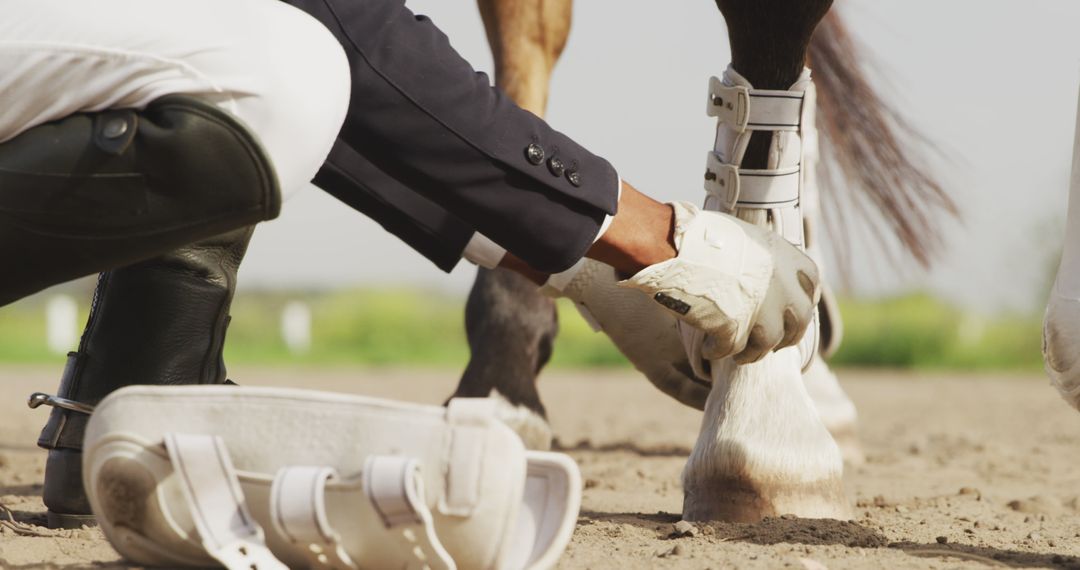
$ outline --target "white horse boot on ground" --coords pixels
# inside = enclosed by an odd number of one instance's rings
[[[597,261],[585,258],[566,271],[552,276],[542,290],[546,295],[569,298],[586,321],[596,331],[603,331],[621,352],[655,387],[683,404],[700,410],[704,408],[711,386],[711,379],[701,379],[694,373],[677,328],[678,320],[669,312],[648,297],[637,291],[618,286],[619,279],[614,268]]]
[[[575,463],[563,454],[526,451],[517,435],[495,417],[493,402],[487,399],[455,399],[446,407],[425,406],[368,398],[290,389],[214,387],[140,387],[123,388],[104,399],[89,419],[84,449],[84,480],[91,506],[111,544],[132,563],[157,566],[222,566],[234,570],[298,567],[347,569],[368,568],[457,568],[509,569],[553,567],[570,539],[580,507],[581,479]]]
[[[843,461],[839,450],[809,396],[801,371],[813,363],[817,345],[816,334],[808,333],[799,347],[778,351],[753,364],[739,366],[731,359],[711,360],[702,352],[704,334],[683,326],[684,339],[699,374],[710,374],[714,382],[697,444],[683,472],[684,499],[683,518],[690,520],[721,520],[755,521],[767,516],[790,514],[806,517],[847,518],[849,510],[842,483]],[[813,103],[804,101],[811,80],[807,70],[788,91],[756,90],[730,67],[722,80],[710,81],[709,114],[719,119],[714,151],[709,152],[706,177],[706,208],[735,213],[742,218],[771,228],[793,244],[805,246],[800,208],[803,152],[801,133],[805,114]],[[740,168],[751,134],[762,131],[772,133],[768,169],[754,170]]]
[[[1077,121],[1067,215],[1065,240],[1058,272],[1051,292],[1046,311],[1043,336],[1043,352],[1046,370],[1053,384],[1068,403],[1080,411],[1080,103],[1078,103]]]

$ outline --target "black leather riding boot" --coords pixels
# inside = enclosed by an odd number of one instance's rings
[[[223,384],[227,379],[222,354],[239,264],[244,256],[253,228],[245,228],[127,267],[101,274],[78,352],[70,353],[57,398],[93,406],[114,390],[133,384]],[[54,407],[37,443],[48,451],[43,498],[48,510],[50,527],[76,527],[94,522],[82,483],[81,452],[88,415],[64,407]]]

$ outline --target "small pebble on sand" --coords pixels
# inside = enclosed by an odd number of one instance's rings
[[[679,537],[692,537],[696,535],[698,531],[694,525],[686,521],[680,521],[674,524],[674,534]]]
[[[941,544],[945,544],[948,543],[948,538],[944,536],[937,536],[936,539],[937,543]]]

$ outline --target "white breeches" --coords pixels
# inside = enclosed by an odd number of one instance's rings
[[[275,0],[0,0],[0,97],[0,143],[32,127],[82,111],[98,111],[110,108],[141,108],[163,96],[173,94],[195,95],[223,108],[242,120],[258,136],[274,165],[285,197],[305,186],[321,166],[343,123],[349,100],[349,66],[341,48],[327,29],[302,11]]]

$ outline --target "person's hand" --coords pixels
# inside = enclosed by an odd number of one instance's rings
[[[771,351],[793,345],[799,341],[809,324],[820,295],[818,269],[811,259],[776,233],[741,221],[729,215],[716,212],[704,212],[689,202],[672,203],[675,214],[674,240],[678,253],[675,258],[649,266],[619,285],[642,290],[684,323],[705,333],[699,357],[710,360],[733,356],[738,364],[758,361]]]

